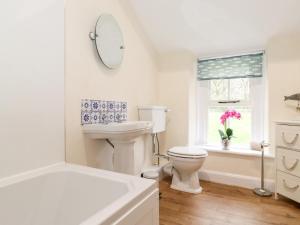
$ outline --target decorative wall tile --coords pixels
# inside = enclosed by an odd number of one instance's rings
[[[117,122],[122,122],[123,120],[122,119],[122,115],[121,111],[115,111],[114,121]]]
[[[115,102],[113,101],[107,101],[107,111],[110,112],[114,112],[115,110]]]
[[[96,112],[100,112],[101,102],[102,101],[96,100],[91,100],[91,111]]]
[[[91,123],[93,124],[100,123],[101,113],[99,112],[92,112],[91,115]]]
[[[127,120],[127,102],[106,101],[98,100],[85,99],[81,100],[81,124],[91,124],[102,123],[104,124],[114,122],[122,122]]]
[[[123,112],[127,112],[127,102],[121,102],[121,111]]]
[[[81,124],[90,124],[91,122],[91,113],[89,112],[82,111],[81,114]]]
[[[82,99],[81,106],[81,111],[91,111],[91,100],[85,99],[83,101]]]
[[[121,110],[121,102],[115,102],[114,107],[115,105],[115,110],[116,112],[120,112]]]
[[[107,115],[107,121],[108,123],[115,122],[115,116],[114,112],[108,112]]]
[[[102,112],[106,112],[107,110],[107,102],[105,101],[100,101],[101,106],[100,111]]]
[[[107,122],[108,124],[107,117],[108,119],[107,113],[108,112],[101,112],[100,118],[99,122],[102,123],[106,124]]]
[[[121,112],[121,121],[127,121],[127,112]]]

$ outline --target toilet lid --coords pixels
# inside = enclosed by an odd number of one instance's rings
[[[168,154],[172,156],[182,157],[187,158],[194,158],[203,157],[207,156],[207,151],[199,147],[191,146],[189,147],[174,147],[168,150]]]

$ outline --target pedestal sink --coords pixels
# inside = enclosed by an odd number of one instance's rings
[[[152,126],[152,122],[146,121],[128,121],[120,123],[98,124],[89,124],[83,125],[83,133],[88,137],[92,139],[103,139],[108,141],[112,146],[114,152],[113,155],[113,163],[114,171],[135,175],[139,173],[138,169],[135,166],[135,139],[147,133],[151,130]]]

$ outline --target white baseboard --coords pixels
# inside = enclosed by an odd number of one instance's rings
[[[200,180],[210,181],[213,182],[218,183],[235,186],[251,189],[261,186],[261,182],[260,178],[249,176],[240,175],[236,174],[220,172],[216,171],[206,170],[203,170],[199,171],[199,176]],[[274,192],[275,188],[275,184],[274,180],[269,179],[265,179],[264,182],[266,190],[267,189],[273,192]]]

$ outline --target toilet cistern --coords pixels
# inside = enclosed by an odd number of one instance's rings
[[[157,158],[157,162],[153,162],[153,164],[158,165],[160,165],[160,158],[168,158],[168,156],[160,154],[160,148],[158,134],[164,132],[166,129],[166,113],[170,110],[166,108],[168,107],[162,106],[140,106],[139,108],[138,106],[139,119],[142,121],[150,121],[154,124],[150,132],[152,135],[152,157],[153,157]]]

